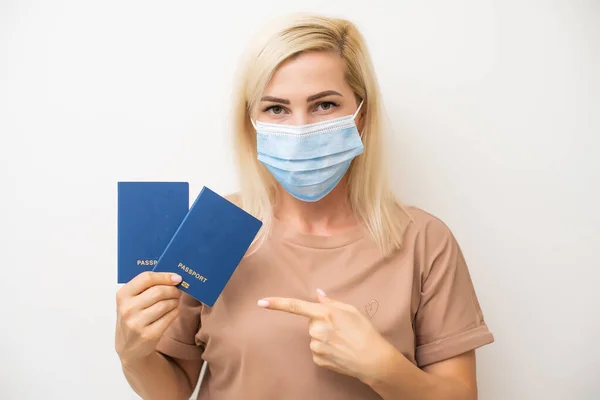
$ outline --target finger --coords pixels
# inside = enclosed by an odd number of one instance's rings
[[[328,296],[326,294],[322,289],[317,289],[317,298],[320,304],[326,304],[332,306],[342,309],[347,310],[351,310],[352,308],[353,307],[348,304],[335,300]]]
[[[161,301],[171,299],[177,299],[181,296],[181,291],[177,287],[173,286],[158,285],[149,288],[137,296],[133,299],[135,307],[141,310],[149,307]]]
[[[335,364],[331,359],[331,355],[324,355],[313,353],[313,362],[317,365],[321,367],[327,368],[339,373],[343,373],[342,369]]]
[[[314,339],[326,343],[328,342],[332,332],[334,331],[333,326],[329,323],[319,319],[313,319],[309,324],[309,335]]]
[[[167,329],[171,324],[179,315],[179,308],[177,307],[166,314],[161,318],[149,325],[146,330],[149,337],[158,337],[162,336]]]
[[[139,319],[139,324],[142,326],[146,326],[150,325],[158,320],[167,314],[171,311],[179,306],[179,299],[169,299],[160,301],[145,309],[140,312],[138,317]]]
[[[333,302],[334,301],[330,299],[323,290],[319,288],[320,289],[316,289],[317,294],[317,298],[320,303],[325,304]]]
[[[322,342],[318,340],[312,339],[309,346],[313,354],[313,355],[324,356],[325,356],[331,353],[330,348],[327,344]]]
[[[145,271],[135,277],[123,287],[130,296],[136,296],[151,287],[158,285],[165,285],[174,286],[181,282],[182,279],[180,275],[172,273],[166,273],[149,271]]]
[[[317,303],[309,302],[297,299],[289,298],[274,297],[272,298],[266,298],[258,301],[258,305],[262,307],[274,310],[282,311],[311,318],[326,318],[326,311],[322,305]]]

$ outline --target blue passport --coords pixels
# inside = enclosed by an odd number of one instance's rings
[[[183,280],[177,287],[207,306],[213,306],[253,241],[262,225],[261,221],[208,188],[203,187],[186,216],[152,270],[156,272],[172,272],[181,275]]]
[[[186,215],[189,209],[189,186],[187,182],[118,182],[117,252],[118,256],[117,277],[118,283],[126,283],[142,272],[152,270]]]

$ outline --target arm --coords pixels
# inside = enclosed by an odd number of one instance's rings
[[[475,351],[470,351],[441,362],[436,363],[420,369],[406,359],[403,355],[391,346],[387,351],[388,357],[380,363],[373,375],[365,379],[365,382],[385,400],[401,399],[406,400],[477,400],[477,395]]]
[[[442,400],[477,400],[477,394],[475,349],[493,341],[493,337],[485,324],[465,259],[457,242],[449,229],[439,220],[430,216],[424,220],[421,233],[422,256],[419,305],[414,321],[416,345],[416,366],[388,343],[384,344],[378,354],[377,366],[371,369],[365,381],[386,400],[396,399],[421,400],[429,399]]]
[[[314,362],[318,365],[346,375],[353,376],[369,386],[385,400],[477,400],[474,345],[479,342],[466,343],[471,349],[457,352],[456,337],[450,337],[451,348],[439,348],[439,341],[429,344],[435,346],[429,350],[420,348],[421,369],[411,362],[378,332],[374,328],[366,317],[353,306],[330,299],[323,293],[318,293],[319,304],[296,299],[280,298],[267,298],[260,301],[259,306],[303,316],[309,318],[310,349],[312,350]],[[455,352],[452,356],[440,357],[441,353]],[[467,336],[459,335],[462,340]]]
[[[177,399],[185,400],[189,399],[197,383],[202,364],[202,360],[179,360],[173,359],[158,352],[154,352],[145,358],[136,360],[131,362],[122,362],[123,371],[126,378],[133,390],[145,400],[151,400],[155,399],[159,400],[168,399],[179,400]]]
[[[200,325],[200,311],[201,305],[189,296],[183,296],[175,286],[181,280],[181,276],[165,273],[157,273],[148,271],[138,275],[120,289],[117,295],[117,320],[115,334],[115,348],[119,356],[126,379],[134,391],[146,400],[180,399],[187,400],[194,391],[202,365],[202,349],[194,344],[194,337]]]

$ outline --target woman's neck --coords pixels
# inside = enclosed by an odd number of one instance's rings
[[[296,229],[302,233],[323,236],[329,236],[344,230],[355,227],[358,222],[352,211],[346,195],[347,185],[346,179],[343,179],[326,197],[316,202],[307,202],[296,199],[280,187],[277,199],[275,211],[275,215],[277,219]]]

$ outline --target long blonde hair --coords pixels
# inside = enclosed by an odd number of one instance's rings
[[[347,20],[313,15],[293,15],[291,19],[281,21],[280,25],[272,25],[251,46],[241,67],[234,97],[233,135],[236,152],[238,172],[241,187],[235,201],[242,208],[263,221],[263,227],[255,242],[259,242],[268,234],[273,218],[273,209],[278,186],[276,181],[265,167],[257,160],[256,133],[251,123],[251,116],[274,72],[280,64],[292,56],[309,51],[327,51],[334,52],[342,57],[346,66],[346,80],[357,98],[364,100],[361,136],[364,144],[364,153],[354,159],[348,171],[348,198],[350,206],[358,219],[367,229],[385,257],[402,245],[403,234],[409,221],[409,215],[393,193],[388,182],[387,163],[383,157],[382,116],[379,91],[373,67],[364,41],[356,26]]]

